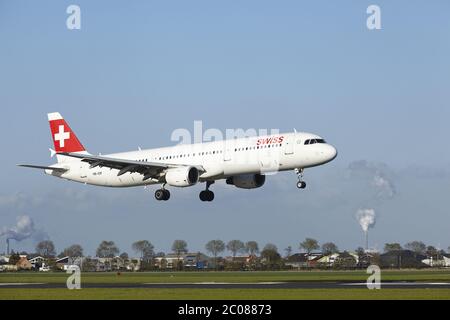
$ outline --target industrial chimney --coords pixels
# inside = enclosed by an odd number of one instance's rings
[[[368,251],[369,249],[369,231],[368,229],[365,233],[365,250]]]
[[[9,257],[10,251],[10,240],[8,237],[6,240],[6,253]]]

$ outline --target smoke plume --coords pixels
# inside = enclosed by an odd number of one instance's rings
[[[0,236],[4,236],[8,239],[12,239],[17,241],[21,241],[31,237],[36,240],[41,240],[47,237],[46,233],[41,230],[37,230],[31,217],[26,215],[21,216],[17,217],[17,222],[15,226],[10,228],[5,228],[0,232]]]
[[[365,233],[367,233],[369,229],[374,227],[376,223],[376,217],[375,210],[373,209],[359,209],[357,212],[356,217],[362,229]]]
[[[393,198],[396,194],[396,190],[395,186],[391,177],[392,175],[386,165],[378,163],[370,163],[364,160],[360,161],[351,162],[349,166],[349,171],[352,176],[356,178],[362,179],[372,187],[375,191],[374,197],[378,198]]]

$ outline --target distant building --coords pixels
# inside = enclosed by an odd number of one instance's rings
[[[286,266],[294,268],[302,268],[307,267],[307,258],[305,254],[301,253],[297,253],[290,256],[286,259],[285,264]]]
[[[345,251],[338,255],[335,261],[333,266],[334,268],[345,269],[353,269],[357,267],[359,259],[358,254]]]
[[[31,264],[33,269],[38,269],[44,265],[46,261],[47,260],[43,257],[41,256],[34,256],[34,257],[29,260],[29,261]]]
[[[335,253],[328,255],[322,257],[317,260],[317,265],[323,267],[338,267],[343,269],[350,268],[354,268],[358,266],[359,261],[359,257],[357,253],[349,252],[344,252],[340,253]]]
[[[450,257],[443,256],[445,257],[443,257],[444,261],[444,267],[450,267]]]
[[[285,265],[289,267],[296,268],[309,268],[317,266],[320,260],[323,256],[323,254],[321,253],[313,253],[309,254],[305,253],[299,253],[289,256],[285,261]]]
[[[225,258],[225,262],[229,264],[231,264],[239,266],[243,270],[254,270],[256,267],[259,261],[257,256],[255,255],[243,255],[241,256],[237,256],[235,257],[229,256]],[[214,263],[212,260],[211,267]]]
[[[125,260],[118,256],[111,258],[101,258],[97,257],[93,259],[92,260],[92,261],[95,265],[95,271],[102,272],[126,270],[126,265]]]
[[[0,265],[8,264],[9,262],[9,256],[5,255],[1,255],[3,256],[0,256]]]
[[[29,260],[28,262],[27,256],[23,255],[21,255],[19,260],[16,264],[17,269],[20,270],[30,270],[32,269],[32,265]]]
[[[433,259],[433,257],[430,257],[426,259],[423,259],[422,262],[424,264],[431,267],[450,267],[450,258],[447,257],[443,255],[441,259]]]
[[[156,268],[161,269],[177,269],[178,264],[182,264],[183,268],[190,269],[204,269],[209,267],[210,262],[210,258],[202,253],[198,252],[196,253],[190,253],[179,255],[173,253],[169,254],[163,257],[162,256],[154,258],[154,264]]]
[[[228,256],[224,259],[227,261],[232,262],[232,261],[236,262],[240,262],[246,264],[250,263],[256,259],[257,257],[254,255],[244,255],[242,256],[235,256],[237,257]]]
[[[6,265],[2,265],[0,269],[0,271],[7,271],[11,272],[14,271],[18,271],[18,269],[17,265],[13,265],[7,264]]]
[[[210,258],[204,254],[199,252],[195,253],[189,253],[183,256],[183,266],[184,268],[193,269],[204,269],[208,268]]]
[[[160,269],[177,269],[177,267],[179,263],[184,261],[184,256],[182,255],[179,256],[175,254],[168,254],[164,257],[156,257],[154,262],[156,267]]]
[[[141,267],[140,260],[141,259],[129,259],[126,263],[126,270],[129,271],[139,271]]]
[[[318,260],[318,263],[322,266],[328,267],[332,267],[334,264],[336,260],[340,254],[338,253],[334,253],[329,255],[324,256]]]
[[[420,268],[427,267],[427,265],[421,261],[426,259],[427,257],[409,250],[395,250],[380,255],[380,267],[385,268]]]
[[[68,256],[60,258],[55,261],[57,269],[64,270],[64,271],[68,270],[69,266],[73,265],[72,264],[72,259],[69,257]]]
[[[370,251],[366,250],[363,254],[358,255],[358,260],[357,267],[359,268],[363,268],[365,269],[374,264],[377,265],[379,264],[379,253],[375,251]]]

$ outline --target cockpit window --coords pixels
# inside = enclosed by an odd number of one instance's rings
[[[317,144],[315,143],[324,144],[327,142],[323,139],[310,139],[306,140],[304,144],[306,145]]]

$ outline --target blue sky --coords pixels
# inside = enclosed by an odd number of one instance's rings
[[[314,237],[322,242],[334,241],[342,248],[353,249],[364,243],[354,213],[361,207],[375,207],[378,222],[371,232],[371,244],[380,247],[387,241],[405,242],[418,239],[443,248],[450,246],[449,231],[450,152],[446,142],[450,134],[448,123],[450,116],[450,26],[448,1],[421,2],[417,1],[281,1],[135,1],[128,3],[121,1],[4,1],[0,3],[0,66],[1,146],[3,150],[0,192],[0,228],[14,226],[17,216],[26,214],[55,241],[59,250],[75,242],[81,243],[91,255],[101,240],[114,239],[122,251],[131,252],[130,245],[134,240],[149,239],[160,250],[168,250],[173,239],[186,239],[191,250],[203,250],[204,243],[214,238],[252,240],[276,243],[281,250],[291,244],[295,249],[304,237]],[[265,188],[246,192],[219,184],[215,186],[216,202],[206,206],[197,199],[201,187],[174,191],[170,203],[157,203],[153,198],[154,188],[121,190],[103,189],[80,185],[46,177],[39,172],[16,168],[15,163],[49,164],[50,135],[45,113],[59,110],[69,122],[85,146],[94,154],[171,145],[170,134],[177,128],[192,129],[194,120],[202,120],[205,128],[277,128],[283,131],[304,130],[322,135],[339,149],[339,158],[329,165],[307,171],[308,190],[300,193],[295,187],[296,177],[292,172],[269,177]],[[380,197],[373,183],[374,168],[395,186],[396,194],[391,197]],[[70,31],[66,28],[66,9],[71,3],[81,6],[82,30]],[[381,8],[382,30],[370,31],[366,28],[366,7],[377,3]],[[366,161],[364,174],[354,174],[348,166],[358,160]],[[25,249],[34,247],[31,239],[16,246]]]

